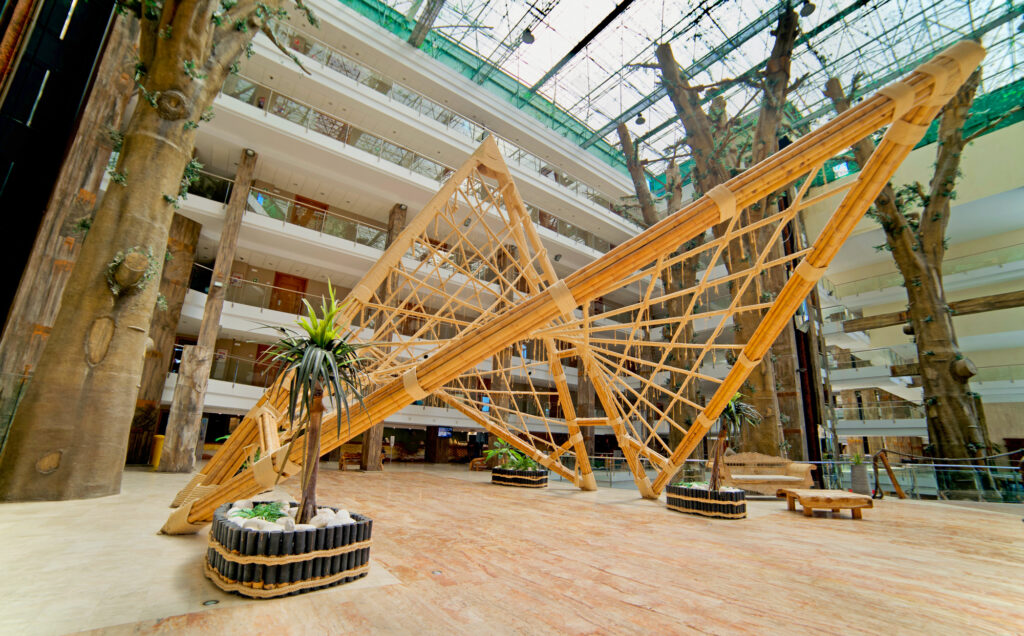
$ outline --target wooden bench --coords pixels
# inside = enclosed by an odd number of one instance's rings
[[[838,490],[816,490],[781,488],[776,493],[778,498],[786,497],[789,511],[796,510],[795,504],[798,500],[802,506],[803,516],[812,517],[814,509],[824,509],[829,510],[838,515],[841,509],[850,509],[853,519],[862,519],[862,508],[873,508],[873,502],[870,496]]]
[[[469,471],[485,471],[490,469],[487,465],[487,459],[482,457],[478,457],[471,460],[469,464]]]
[[[349,464],[355,464],[356,467],[360,467],[362,458],[361,453],[346,453],[342,452],[339,461],[339,470],[346,471]]]
[[[816,467],[812,464],[798,463],[788,459],[755,453],[739,453],[723,457],[721,471],[722,485],[766,495],[775,495],[780,488],[810,489],[814,483],[810,472]],[[712,467],[709,461],[708,468]]]

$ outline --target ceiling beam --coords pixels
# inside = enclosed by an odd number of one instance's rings
[[[415,26],[407,42],[416,49],[422,45],[436,20],[444,4],[444,0],[428,0],[427,5]]]
[[[729,53],[751,39],[765,29],[773,25],[787,7],[788,2],[781,2],[772,9],[766,12],[715,48],[689,67],[681,71],[684,76],[691,78],[697,74],[706,70],[712,65],[726,57]],[[657,89],[626,110],[617,118],[611,121],[596,132],[582,144],[582,148],[587,148],[614,131],[619,123],[626,122],[656,103],[667,94],[665,88],[660,85]]]
[[[877,89],[902,76],[907,72],[933,57],[938,51],[930,51],[879,78],[858,86],[856,92],[850,95],[851,99],[855,99],[866,94],[873,92]],[[1024,14],[1024,4],[1011,7],[1004,13],[961,38],[979,40],[990,31]],[[833,112],[832,104],[828,104],[792,123],[795,128]]]
[[[617,4],[609,14],[583,38],[541,78],[528,89],[528,94],[532,95],[566,65],[570,61],[584,49],[588,46],[590,42],[608,26],[632,4],[635,0],[624,0]]]

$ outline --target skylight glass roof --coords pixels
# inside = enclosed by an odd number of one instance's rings
[[[659,73],[655,67],[654,49],[659,42],[671,40],[676,58],[697,86],[756,73],[767,58],[773,41],[771,32],[784,5],[776,0],[703,0],[696,2],[635,0],[580,52],[541,85],[534,86],[617,5],[611,0],[447,0],[435,22],[434,35],[447,45],[462,47],[486,62],[473,76],[482,83],[499,70],[521,83],[519,102],[530,99],[531,86],[538,97],[551,101],[595,133],[584,133],[583,146],[602,139],[613,146],[619,143],[613,126],[620,119],[628,121],[633,135],[641,139],[641,156],[655,159],[683,136],[670,102],[660,90]],[[838,76],[848,88],[857,75],[860,94],[869,93],[906,72],[941,49],[964,37],[981,36],[988,50],[980,93],[991,92],[1021,79],[1021,26],[1024,3],[1004,0],[817,0],[814,12],[800,19],[802,34],[793,56],[792,79],[805,78],[789,97],[795,122],[802,129],[832,115],[822,90],[827,77]],[[740,83],[724,89],[730,115],[757,109],[756,88]],[[387,4],[414,21],[426,1],[388,0]],[[529,30],[533,43],[524,42],[523,31]],[[636,114],[642,113],[646,123],[635,124]]]

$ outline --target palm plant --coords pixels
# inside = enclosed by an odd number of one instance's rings
[[[303,299],[308,315],[298,320],[301,331],[282,327],[274,327],[283,335],[264,355],[260,362],[276,365],[274,383],[278,389],[287,381],[289,390],[288,415],[293,426],[305,418],[305,423],[294,433],[293,441],[302,433],[305,445],[301,487],[302,494],[296,522],[305,523],[316,514],[316,492],[322,420],[325,394],[333,404],[339,433],[342,411],[350,421],[349,394],[362,404],[362,380],[361,359],[343,334],[344,328],[335,323],[343,307],[336,299],[333,288],[328,282],[328,297],[322,299],[320,316],[307,300]]]
[[[744,425],[756,426],[761,420],[761,416],[751,404],[742,401],[742,393],[736,393],[723,410],[719,417],[719,433],[716,443],[715,452],[710,479],[709,490],[717,492],[720,486],[721,459],[724,451],[725,442],[729,434],[738,438]]]

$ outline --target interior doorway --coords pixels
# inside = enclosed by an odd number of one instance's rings
[[[295,314],[301,313],[302,307],[301,299],[307,287],[308,279],[298,276],[275,271],[274,288],[271,295],[270,308],[274,310]]]

